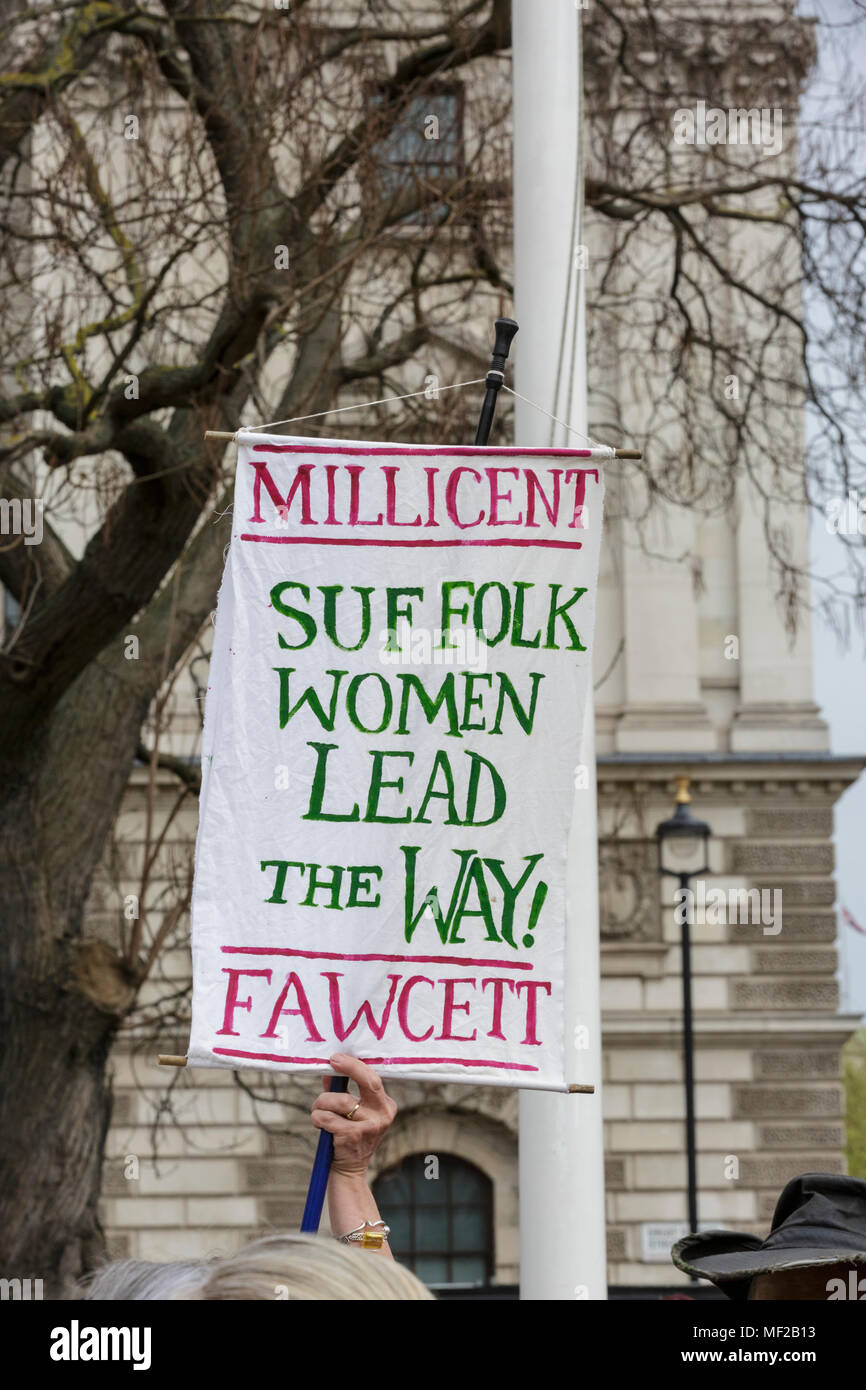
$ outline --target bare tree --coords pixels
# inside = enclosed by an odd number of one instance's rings
[[[501,222],[505,89],[485,70],[508,45],[507,4],[500,0],[444,4],[437,19],[412,22],[396,5],[343,5],[337,21],[320,5],[294,0],[291,10],[218,0],[169,0],[159,8],[107,0],[19,9],[6,19],[3,44],[12,61],[0,98],[4,379],[2,465],[7,517],[38,495],[46,499],[42,545],[7,535],[0,551],[0,579],[18,607],[0,659],[0,723],[3,1077],[0,1123],[3,1270],[35,1270],[54,1287],[88,1267],[102,1246],[96,1211],[110,1096],[105,1077],[107,1053],[170,929],[118,916],[117,937],[85,928],[84,907],[154,701],[213,607],[228,532],[224,449],[202,441],[205,427],[234,429],[240,419],[285,418],[323,411],[347,392],[388,395],[389,373],[412,360],[418,387],[437,359],[434,339],[466,319],[466,302],[482,285],[499,294],[489,216]],[[428,114],[444,125],[465,118],[449,86],[460,73],[475,74],[465,116],[468,159],[454,138],[422,143]],[[460,421],[430,403],[441,434]],[[124,641],[136,639],[135,659],[125,659]]]

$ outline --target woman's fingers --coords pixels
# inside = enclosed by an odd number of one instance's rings
[[[360,1132],[354,1120],[349,1120],[333,1111],[315,1108],[311,1114],[312,1121],[317,1128],[329,1131],[336,1136],[347,1136],[356,1135]]]
[[[324,1088],[313,1104],[311,1118],[316,1127],[334,1135],[334,1155],[332,1172],[363,1177],[374,1151],[397,1113],[397,1105],[387,1094],[381,1079],[373,1069],[358,1059],[345,1054],[334,1054],[330,1060],[334,1070],[356,1082],[360,1092],[360,1101],[349,1091],[332,1092],[327,1077],[323,1079]]]
[[[394,1102],[388,1097],[381,1079],[375,1071],[362,1061],[347,1054],[335,1054],[329,1059],[336,1072],[349,1076],[359,1087],[361,1104],[369,1110],[385,1112],[393,1118],[396,1108]]]
[[[314,1103],[313,1109],[328,1110],[346,1116],[359,1102],[357,1097],[348,1092],[334,1093],[326,1091],[321,1093]],[[361,1110],[356,1110],[355,1119],[361,1114]]]

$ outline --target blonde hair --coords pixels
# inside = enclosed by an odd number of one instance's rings
[[[206,1279],[210,1266],[207,1261],[173,1262],[163,1263],[132,1259],[125,1259],[106,1264],[79,1282],[70,1297],[90,1301],[164,1301],[181,1297]]]
[[[331,1239],[297,1234],[274,1234],[252,1241],[234,1255],[215,1260],[205,1271],[203,1279],[174,1294],[174,1298],[198,1301],[279,1300],[394,1301],[433,1300],[433,1295],[413,1273],[393,1260],[378,1254],[351,1249]]]

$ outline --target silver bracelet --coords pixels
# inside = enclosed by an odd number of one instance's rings
[[[357,1243],[366,1249],[381,1249],[390,1234],[390,1229],[383,1220],[373,1222],[366,1221],[359,1227],[339,1237],[340,1242],[346,1244]]]

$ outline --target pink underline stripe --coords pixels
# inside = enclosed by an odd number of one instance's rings
[[[265,442],[249,446],[256,452],[285,453],[301,452],[308,453],[342,454],[362,456],[406,456],[435,457],[460,456],[558,457],[603,458],[607,456],[590,450],[506,447],[490,448],[483,446],[459,446],[435,448],[367,447],[333,446],[307,443],[279,445]]]
[[[483,959],[429,955],[372,954],[350,954],[321,951],[310,951],[292,948],[242,947],[225,945],[220,948],[223,953],[296,956],[312,959],[359,961],[379,961],[389,963],[405,962],[462,966],[500,967],[516,970],[532,971],[534,967],[531,963],[509,960]]]
[[[367,1057],[357,1059],[371,1065],[428,1065],[432,1064],[455,1065],[462,1067],[490,1068],[537,1072],[538,1068],[530,1064],[522,1064],[491,1060],[469,1060],[461,1058],[419,1057]],[[212,1052],[216,1055],[266,1061],[276,1061],[292,1063],[330,1066],[330,1059],[326,1057],[299,1057],[280,1054],[273,1054],[214,1047]]]
[[[240,535],[239,540],[277,544],[311,544],[316,545],[433,548],[468,546],[539,548],[561,548],[573,550],[582,548],[582,543],[562,540],[528,540],[507,538],[478,540],[458,538],[453,540],[413,539],[401,539],[383,538],[379,539],[322,537],[318,536],[265,536],[245,533]]]

